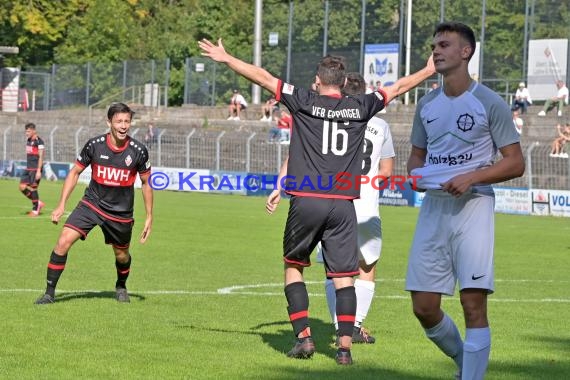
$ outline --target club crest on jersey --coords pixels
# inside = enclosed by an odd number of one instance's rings
[[[474,120],[473,116],[472,116],[468,114],[461,114],[456,121],[458,129],[464,132],[471,131],[475,123]]]
[[[132,159],[130,155],[128,155],[125,159],[125,164],[128,166],[130,166],[131,162],[132,164]]]

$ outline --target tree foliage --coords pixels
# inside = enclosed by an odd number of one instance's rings
[[[203,37],[213,40],[222,39],[229,52],[249,62],[253,60],[254,0],[207,0],[71,0],[63,1],[41,0],[6,0],[0,8],[0,45],[15,45],[21,49],[18,55],[6,55],[5,65],[28,67],[53,64],[118,63],[128,60],[163,60],[169,57],[171,65],[171,103],[180,104],[185,80],[185,59],[192,56],[195,63],[201,59],[196,42]],[[361,44],[402,42],[402,52],[405,48],[406,0],[263,0],[262,65],[274,74],[295,83],[306,85],[312,80],[316,62],[324,52],[346,55],[350,70],[359,70]],[[525,77],[523,61],[525,21],[525,4],[529,4],[528,38],[570,38],[570,2],[555,0],[486,0],[483,77],[518,80]],[[479,41],[481,36],[482,8],[483,1],[453,0],[413,2],[410,70],[415,71],[423,66],[429,53],[433,29],[440,20],[441,5],[444,7],[444,19],[464,22],[472,26]],[[250,84],[222,67],[217,67],[217,97],[226,98],[233,87],[247,88]],[[361,15],[363,3],[367,6],[363,42],[361,35]],[[280,43],[276,46],[269,46],[269,32],[278,33]],[[291,36],[291,63],[287,65],[289,36]],[[293,25],[289,28],[289,10],[293,9]],[[323,22],[328,5],[328,23]],[[400,73],[405,63],[402,57]]]

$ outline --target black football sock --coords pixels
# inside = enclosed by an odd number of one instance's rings
[[[32,208],[35,212],[38,208],[38,203],[39,197],[38,193],[36,189],[35,189],[30,192],[31,194],[31,198],[33,206]]]
[[[300,333],[304,331],[309,327],[308,314],[309,300],[307,290],[304,282],[294,282],[285,287],[285,293],[288,304],[287,308],[289,316],[295,336],[299,336]]]
[[[67,255],[61,256],[52,251],[48,265],[47,270],[47,275],[46,284],[47,282],[46,290],[46,294],[55,297],[55,290],[58,281],[63,271],[64,271],[67,259]]]
[[[25,190],[21,190],[21,191],[25,197],[31,200],[32,199],[31,196],[31,191],[27,188],[23,189]]]
[[[338,323],[338,330],[339,336],[352,336],[355,319],[357,300],[354,285],[336,290],[336,311]]]
[[[117,261],[115,263],[117,274],[116,288],[126,288],[126,282],[130,272],[131,261],[131,257],[129,254],[129,260],[125,263],[121,263]]]

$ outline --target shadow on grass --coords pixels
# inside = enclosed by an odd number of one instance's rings
[[[286,354],[294,345],[296,341],[291,325],[289,321],[278,321],[274,322],[260,324],[250,328],[254,334],[258,335],[262,338],[263,342],[267,344],[276,351]],[[336,350],[334,346],[334,326],[329,322],[325,322],[319,319],[309,318],[309,325],[311,329],[311,333],[314,340],[317,352],[333,359],[335,358]],[[265,327],[274,327],[277,326],[284,326],[275,333],[262,332]]]
[[[56,303],[73,301],[80,299],[90,299],[99,298],[103,299],[106,298],[115,300],[115,291],[90,291],[88,292],[67,292],[59,294],[56,294]],[[135,299],[138,301],[142,301],[147,300],[145,296],[134,293],[129,292],[129,296],[131,300]]]
[[[492,361],[487,374],[489,378],[498,378],[507,374],[511,375],[511,378],[541,380],[539,379],[549,380],[553,380],[557,379],[561,380],[569,378],[570,370],[570,361],[548,360],[534,360],[524,362],[508,363]]]
[[[276,366],[274,371],[275,377],[263,372],[263,380],[290,380],[308,379],[312,380],[347,379],[363,380],[372,379],[409,380],[440,380],[440,377],[396,371],[391,369],[382,368],[382,363],[378,362],[378,366],[360,365],[356,357],[354,366],[339,366],[334,363],[335,354],[337,349],[334,345],[334,327],[330,322],[309,318],[312,335],[315,341],[317,353],[328,357],[332,360],[330,369],[300,368],[295,368],[290,365]],[[284,320],[259,324],[246,330],[238,330],[215,328],[210,328],[183,324],[176,327],[209,332],[238,334],[261,337],[263,342],[282,355],[286,360],[294,360],[285,358],[286,353],[293,347],[295,340],[290,322]],[[273,332],[265,332],[264,328],[270,328]],[[451,372],[449,378],[454,378]]]
[[[288,366],[275,367],[276,376],[264,376],[265,380],[325,380],[336,379],[353,380],[375,380],[379,379],[398,380],[442,380],[441,377],[435,377],[427,375],[415,374],[383,368],[380,362],[378,366],[360,365],[355,360],[355,364],[351,366],[339,366],[335,364],[326,370],[313,368],[309,369],[292,368]],[[453,373],[450,376],[443,379],[453,379]]]

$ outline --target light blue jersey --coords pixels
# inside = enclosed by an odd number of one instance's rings
[[[467,91],[458,97],[448,97],[441,88],[431,92],[421,99],[416,110],[411,135],[411,145],[427,150],[425,166],[413,170],[411,174],[422,177],[417,181],[418,187],[426,189],[441,189],[441,185],[455,176],[492,165],[498,149],[520,141],[520,136],[512,126],[511,112],[505,101],[487,87],[473,81]],[[491,185],[473,186],[473,192],[492,193]]]

